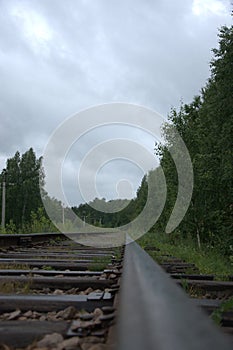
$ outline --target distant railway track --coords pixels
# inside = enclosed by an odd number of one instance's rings
[[[232,349],[232,337],[225,333],[211,322],[205,314],[209,314],[218,309],[222,301],[233,295],[233,281],[214,281],[214,276],[201,276],[194,266],[173,257],[166,256],[161,263],[162,268],[171,274],[171,279],[152,258],[135,243],[131,243],[120,249],[86,247],[74,242],[61,234],[16,235],[0,236],[0,343],[4,349],[41,349],[117,350],[140,349],[177,350]],[[233,310],[221,313],[221,320],[226,332],[233,335]],[[185,295],[180,286],[195,295],[190,299]],[[148,250],[157,249],[149,246]]]

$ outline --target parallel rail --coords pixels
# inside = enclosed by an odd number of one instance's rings
[[[0,234],[0,246],[1,248],[5,247],[14,246],[18,246],[23,245],[30,242],[36,243],[37,242],[43,242],[47,240],[52,238],[55,239],[64,235],[59,232],[54,232],[52,233],[45,233],[25,234]]]

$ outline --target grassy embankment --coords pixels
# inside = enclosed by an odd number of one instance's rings
[[[185,261],[190,263],[194,263],[199,270],[201,274],[213,274],[216,276],[215,279],[223,279],[227,280],[229,275],[233,275],[233,256],[229,258],[224,256],[219,252],[215,249],[203,244],[200,251],[197,245],[193,240],[189,239],[184,240],[180,238],[169,237],[169,235],[164,234],[152,233],[148,233],[138,240],[138,242],[143,248],[150,247],[156,247],[160,249],[160,251],[147,251],[153,258],[159,262],[161,261],[160,255],[164,254],[168,254],[180,258]]]

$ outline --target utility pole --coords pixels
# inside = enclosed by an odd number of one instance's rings
[[[62,204],[62,222],[64,227],[65,221],[65,215],[64,211],[64,207]]]
[[[3,175],[2,192],[2,217],[1,226],[3,230],[5,227],[5,213],[6,197],[6,179],[5,170]]]

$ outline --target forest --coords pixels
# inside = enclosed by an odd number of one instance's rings
[[[169,152],[169,148],[173,141],[171,137],[171,128],[175,126],[185,143],[191,157],[194,173],[194,190],[189,208],[184,218],[177,229],[170,234],[172,240],[178,237],[194,240],[200,247],[204,244],[214,247],[225,256],[233,255],[233,156],[233,54],[233,27],[223,27],[219,31],[219,43],[218,48],[213,49],[213,57],[210,63],[210,76],[205,86],[200,89],[199,95],[194,96],[192,101],[187,104],[182,102],[179,108],[170,110],[168,121],[163,128],[164,144],[155,144],[155,155],[159,157],[160,164],[165,174],[168,194],[165,207],[159,219],[150,231],[163,232],[176,200],[178,180],[175,165]],[[0,208],[2,212],[2,197],[4,182],[6,186],[6,197],[5,224],[1,229],[1,233],[21,233],[51,231],[57,230],[47,216],[42,203],[39,185],[39,181],[45,181],[42,165],[42,158],[37,158],[32,147],[22,155],[17,151],[13,157],[7,160],[6,167],[0,174],[1,193],[0,198]],[[141,212],[146,202],[148,187],[148,177],[155,176],[160,169],[156,168],[144,177],[134,199],[129,202],[125,209],[113,214],[103,213],[93,209],[90,204],[82,204],[77,207],[73,207],[74,212],[87,222],[98,226],[109,227],[116,227],[128,223]],[[49,198],[61,212],[61,219],[63,207],[58,200]],[[93,201],[106,201],[97,198]],[[47,196],[45,191],[42,195]]]

